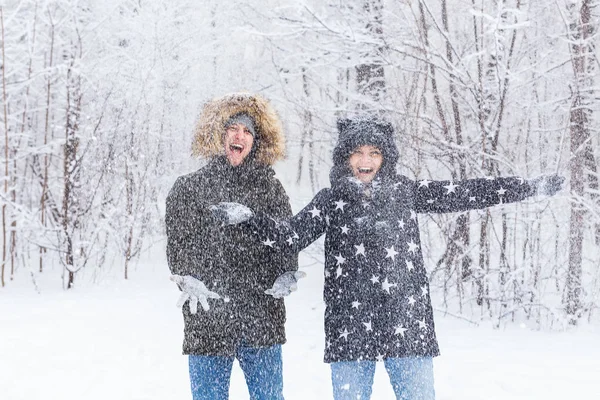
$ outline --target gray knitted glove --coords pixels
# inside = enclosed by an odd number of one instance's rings
[[[222,202],[211,206],[209,208],[216,220],[225,225],[234,225],[246,221],[254,216],[253,210],[241,204],[233,202]]]
[[[533,179],[529,181],[530,185],[534,188],[535,194],[539,195],[550,196],[555,195],[559,191],[560,191],[565,180],[565,178],[561,176],[555,174],[553,175],[543,175]]]
[[[287,296],[293,292],[297,290],[297,281],[301,278],[305,277],[306,273],[299,271],[287,271],[276,278],[272,288],[266,290],[265,293],[274,297],[275,298],[281,298]]]
[[[220,295],[207,289],[203,282],[191,276],[186,276],[172,275],[169,279],[178,285],[182,292],[182,293],[176,305],[181,308],[185,302],[189,300],[189,306],[191,314],[197,314],[198,303],[200,303],[205,312],[210,308],[207,300],[208,298],[219,299],[223,298]]]

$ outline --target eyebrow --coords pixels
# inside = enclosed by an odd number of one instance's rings
[[[246,125],[238,123],[236,123],[229,125],[226,129],[228,130],[233,128],[237,129],[239,126],[243,126],[244,127],[244,131],[250,132],[250,130]]]

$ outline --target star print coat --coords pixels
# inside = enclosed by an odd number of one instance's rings
[[[210,308],[207,312],[199,308],[197,315],[191,314],[187,302],[183,307],[184,331],[183,354],[233,356],[237,346],[242,342],[249,347],[265,347],[285,343],[285,308],[283,299],[276,299],[264,293],[285,270],[297,270],[297,257],[285,258],[280,254],[271,253],[251,234],[236,226],[223,226],[213,219],[208,207],[219,202],[242,202],[267,215],[277,218],[286,218],[292,215],[288,197],[270,164],[284,156],[283,135],[280,121],[266,101],[258,97],[245,94],[232,94],[206,103],[197,128],[194,143],[194,152],[210,159],[208,164],[197,171],[178,178],[169,193],[166,202],[167,260],[172,274],[193,276],[204,282],[208,289],[230,299],[227,303],[220,299],[208,299]],[[254,119],[258,133],[257,143],[247,161],[237,167],[231,167],[223,154],[222,136],[225,120],[239,112],[246,112]]]
[[[381,360],[390,357],[438,356],[439,352],[435,331],[428,279],[423,260],[417,214],[455,212],[487,207],[501,203],[517,202],[535,193],[528,181],[518,178],[474,179],[457,182],[441,181],[412,181],[404,176],[393,174],[377,177],[367,189],[353,177],[343,176],[333,180],[331,188],[321,190],[307,206],[293,218],[277,223],[269,219],[257,216],[249,222],[275,251],[294,253],[303,249],[324,233],[325,239],[324,291],[326,343],[324,361],[329,362],[364,360]]]

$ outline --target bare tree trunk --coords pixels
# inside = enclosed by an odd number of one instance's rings
[[[134,222],[133,209],[133,179],[130,174],[127,159],[125,165],[126,194],[126,214],[128,218],[129,228],[127,235],[126,244],[125,258],[124,275],[124,279],[128,280],[128,268],[132,255],[133,231]]]
[[[298,164],[298,170],[296,182],[300,185],[304,163],[304,149],[307,144],[308,147],[308,173],[312,191],[314,194],[316,191],[316,174],[314,162],[314,134],[312,113],[309,107],[305,105],[303,112],[303,128],[299,152],[300,154]],[[303,89],[307,105],[310,101],[310,94],[309,85],[306,73],[306,69],[302,67],[302,73]]]
[[[371,99],[374,103],[378,103],[382,99],[386,89],[384,69],[382,64],[372,60],[379,58],[379,54],[375,53],[364,55],[372,61],[368,63],[360,64],[355,67],[356,71],[356,80],[359,93],[364,95]],[[368,22],[366,26],[367,31],[371,34],[374,39],[380,39],[383,33],[383,0],[364,0],[363,7],[368,16]],[[380,47],[376,51],[380,53],[384,50]]]
[[[505,65],[505,75],[501,85],[501,93],[499,97],[492,95],[492,91],[483,84],[483,73],[480,62],[478,62],[478,76],[480,88],[478,109],[480,126],[482,130],[482,148],[484,156],[482,167],[491,176],[496,176],[500,174],[498,163],[493,159],[488,158],[487,154],[497,154],[500,135],[506,104],[506,97],[508,92],[510,80],[510,67],[516,41],[517,29],[513,29]],[[486,211],[485,220],[481,222],[480,233],[480,271],[489,271],[490,255],[490,246],[488,234],[488,225],[492,223],[490,212]],[[493,86],[496,82],[495,71],[498,64],[501,60],[502,54],[493,54],[487,66],[486,76],[490,77],[488,85]],[[503,212],[502,219],[503,225],[501,243],[501,269],[508,268],[506,257],[507,232],[505,220],[506,216]],[[506,270],[499,275],[500,280],[501,292],[505,294]],[[493,137],[488,147],[491,120],[494,116],[496,118]],[[492,113],[493,100],[497,101],[497,114]],[[520,9],[522,0],[517,0],[516,8]],[[483,299],[478,299],[476,304],[483,305]],[[474,30],[477,34],[477,26],[474,21]],[[490,308],[489,299],[486,306]],[[507,307],[503,300],[503,307]],[[478,43],[478,37],[475,42]]]
[[[463,291],[463,281],[472,275],[470,257],[464,253],[464,249],[468,248],[470,243],[469,232],[469,216],[465,214],[457,218],[453,233],[449,235],[447,247],[437,264],[439,267],[442,263],[446,266],[445,271],[449,280],[453,275],[453,267],[459,258],[461,265],[460,271],[456,275],[457,290],[460,295]],[[435,64],[430,60],[429,65],[430,78],[435,105],[442,129],[442,133],[447,143],[458,142],[462,143],[462,131],[460,114],[456,100],[456,89],[452,81],[450,85],[450,90],[456,136],[454,141],[450,134],[450,127],[445,114],[438,85]],[[425,58],[430,59],[429,38],[425,15],[424,3],[420,0],[419,5],[420,26],[425,48],[425,52],[429,55]],[[444,26],[446,37],[448,32],[448,24],[445,0],[442,5]],[[462,159],[458,161],[460,178],[466,178],[466,167]],[[450,41],[446,40],[447,57],[449,62],[453,60],[452,51]],[[450,158],[451,164],[455,165],[455,157],[451,153]],[[459,305],[462,310],[462,300]]]
[[[0,282],[3,288],[5,285],[5,272],[7,255],[6,242],[6,199],[8,199],[9,166],[9,143],[8,120],[6,85],[6,78],[5,73],[6,69],[5,54],[5,36],[3,7],[0,5],[0,26],[2,38],[2,81],[3,103],[4,118],[5,140],[5,165],[4,188],[5,200],[2,206],[2,220],[3,242],[3,246],[2,263],[0,275]]]
[[[453,253],[450,258],[452,259],[459,258],[461,259],[460,277],[457,282],[460,293],[463,280],[472,275],[471,258],[464,251],[470,247],[470,221],[469,214],[464,214],[457,217],[456,236],[459,241],[458,245],[454,244],[449,250]],[[463,146],[462,127],[461,116],[457,100],[458,96],[455,82],[456,78],[454,74],[450,73],[449,80],[450,78],[449,89],[452,109],[454,121],[455,141],[458,146]],[[453,52],[450,37],[446,0],[442,0],[442,17],[443,27],[446,37],[446,57],[451,66],[453,63]],[[458,165],[459,179],[466,179],[466,163],[464,154],[459,154],[456,160]]]
[[[594,49],[591,47],[590,38],[594,32],[591,23],[591,0],[583,0],[580,8],[571,26],[572,43],[571,47],[575,86],[573,90],[572,105],[570,115],[570,144],[572,157],[571,166],[571,191],[576,199],[571,205],[571,212],[569,244],[569,262],[564,303],[570,323],[575,325],[582,312],[582,255],[586,210],[579,200],[585,197],[585,173],[586,159],[594,158],[591,146],[590,125],[592,113],[590,105],[591,101],[586,93],[592,86],[589,78],[590,70],[593,66]]]
[[[17,180],[19,175],[18,170],[18,152],[21,146],[21,141],[25,136],[27,128],[31,128],[31,123],[28,123],[28,118],[30,111],[28,107],[29,103],[30,87],[33,68],[33,54],[35,54],[36,33],[37,21],[37,13],[38,5],[36,2],[34,9],[34,17],[31,44],[29,63],[27,73],[27,87],[25,91],[25,99],[21,121],[21,134],[17,141],[13,146],[11,150],[11,155],[13,162],[13,170],[11,176],[11,200],[13,204],[17,204]],[[9,241],[9,248],[11,267],[11,280],[13,279],[15,268],[15,260],[17,257],[17,220],[14,215],[11,215],[11,227]]]
[[[43,169],[42,186],[42,191],[40,200],[41,216],[41,225],[43,229],[46,225],[46,200],[48,189],[49,156],[45,150],[44,155]],[[48,74],[46,88],[46,104],[44,128],[44,147],[45,149],[48,143],[49,128],[51,97],[51,75]],[[48,15],[51,21],[50,44],[50,49],[49,60],[47,66],[48,70],[51,70],[53,66],[54,38],[55,31],[51,15]],[[44,246],[39,246],[39,272],[43,272],[43,266],[44,256],[47,250]]]
[[[67,289],[73,288],[74,282],[74,276],[76,269],[74,262],[74,252],[72,238],[72,233],[76,227],[78,218],[75,200],[74,190],[76,186],[77,176],[77,154],[79,142],[78,134],[79,128],[79,118],[81,111],[81,86],[80,77],[74,78],[73,66],[75,61],[76,55],[72,53],[72,60],[67,73],[67,95],[66,130],[64,150],[63,206],[62,208],[63,226],[63,232],[65,236],[66,243],[65,256],[65,263],[68,274]]]

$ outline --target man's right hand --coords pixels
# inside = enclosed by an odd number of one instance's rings
[[[225,225],[233,225],[241,223],[253,217],[254,215],[253,211],[249,208],[241,204],[233,202],[221,202],[211,206],[209,208],[214,218],[218,221]]]
[[[219,299],[223,298],[220,295],[207,289],[203,282],[191,276],[171,275],[170,280],[176,283],[182,291],[182,293],[176,305],[181,308],[185,302],[189,300],[189,306],[191,314],[197,314],[198,302],[200,303],[205,312],[210,308],[207,300],[208,298]]]
[[[281,298],[287,296],[293,292],[297,290],[297,281],[301,278],[305,277],[306,273],[302,271],[287,271],[277,277],[272,287],[272,288],[266,290],[265,293],[274,297],[275,298]]]

